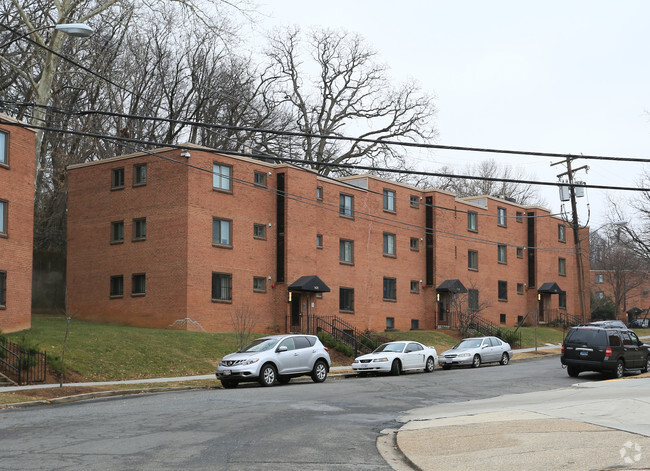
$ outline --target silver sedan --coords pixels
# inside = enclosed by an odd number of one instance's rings
[[[443,369],[449,369],[453,366],[470,365],[473,367],[479,367],[482,363],[497,362],[503,365],[507,365],[513,356],[513,352],[510,345],[496,337],[476,337],[463,339],[451,349],[446,351],[440,355],[440,364]]]

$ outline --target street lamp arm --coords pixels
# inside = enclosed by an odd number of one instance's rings
[[[27,37],[34,33],[36,33],[48,29],[53,29],[64,33],[73,37],[88,37],[93,34],[94,30],[88,25],[81,23],[63,23],[65,24],[49,25],[40,27],[29,31],[12,40],[0,45],[0,49],[2,49],[8,45]],[[15,34],[17,33],[13,30],[9,30]]]

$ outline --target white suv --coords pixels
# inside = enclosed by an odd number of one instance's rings
[[[331,363],[328,351],[316,336],[288,334],[263,337],[255,340],[236,352],[225,356],[219,363],[216,372],[216,376],[221,382],[224,388],[235,388],[238,383],[257,381],[263,386],[271,386],[278,382],[285,385],[294,377],[306,375],[310,375],[314,382],[325,382]]]

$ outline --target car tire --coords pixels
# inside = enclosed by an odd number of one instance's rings
[[[453,367],[452,366],[447,364],[443,364],[442,366],[443,370],[449,370]]]
[[[430,373],[434,371],[435,367],[435,361],[433,357],[428,357],[425,364],[425,372]]]
[[[578,368],[571,366],[567,366],[567,371],[569,376],[573,378],[578,377],[580,371]]]
[[[481,359],[480,355],[476,354],[473,359],[472,366],[473,368],[477,368],[481,366]]]
[[[509,363],[510,358],[507,352],[504,352],[502,355],[500,362],[501,365],[508,365]]]
[[[279,383],[284,385],[289,383],[292,377],[288,376],[279,375],[278,377],[278,381]]]
[[[275,368],[272,364],[266,364],[262,366],[260,371],[259,380],[260,385],[264,387],[268,387],[272,386],[276,383],[277,377],[277,372]]]
[[[612,375],[616,378],[621,378],[624,376],[625,366],[624,361],[620,359],[619,359],[617,363],[616,362],[616,367]]]
[[[645,366],[641,369],[641,373],[647,373],[650,369],[650,356],[649,354],[646,358]]]
[[[401,373],[401,364],[399,360],[394,360],[391,366],[391,369],[390,374],[394,376],[399,376]]]
[[[238,383],[236,381],[222,380],[221,379],[221,383],[224,389],[231,389],[236,388]]]
[[[317,360],[312,371],[311,376],[312,380],[317,383],[321,383],[325,381],[327,377],[328,370],[327,365],[323,360]]]

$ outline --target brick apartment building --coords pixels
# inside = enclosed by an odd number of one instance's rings
[[[0,113],[0,331],[7,333],[26,329],[31,326],[33,232],[35,159],[34,161],[35,135],[33,131],[11,124],[19,121]]]
[[[143,152],[69,167],[68,222],[67,303],[70,313],[85,319],[161,328],[174,325],[211,331],[233,331],[234,321],[254,314],[257,331],[283,331],[303,329],[313,316],[338,316],[361,330],[453,328],[459,310],[474,309],[486,320],[511,326],[528,313],[531,324],[541,307],[540,321],[549,321],[560,312],[578,313],[576,256],[567,226],[543,208],[522,206],[492,197],[456,199],[454,195],[434,189],[425,191],[368,175],[333,179],[293,166],[219,154],[192,145],[188,151],[166,148],[155,151],[166,159]]]
[[[590,270],[591,291],[595,298],[600,299],[609,296],[614,302],[617,290],[621,299],[619,312],[615,313],[616,318],[628,323],[638,317],[644,318],[647,314],[631,311],[635,308],[642,311],[650,310],[650,273],[643,271],[631,271],[621,274],[611,270]]]

